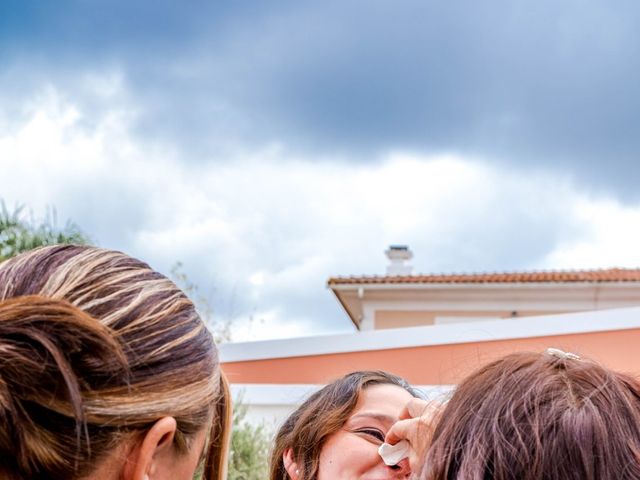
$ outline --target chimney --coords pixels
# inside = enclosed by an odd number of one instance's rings
[[[390,245],[385,253],[390,262],[386,270],[386,274],[390,276],[403,275],[411,275],[412,271],[412,266],[407,263],[413,256],[413,254],[407,245]]]

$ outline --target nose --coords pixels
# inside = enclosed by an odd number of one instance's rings
[[[408,458],[404,458],[406,459],[401,460],[398,464],[391,467],[394,471],[395,478],[402,479],[407,478],[411,474],[411,470]]]

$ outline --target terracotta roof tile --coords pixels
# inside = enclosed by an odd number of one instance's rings
[[[640,268],[636,269],[611,268],[611,269],[565,271],[541,271],[519,272],[489,273],[461,274],[438,274],[398,276],[363,276],[333,277],[328,280],[328,285],[367,284],[434,284],[457,283],[557,283],[616,282],[640,282]]]

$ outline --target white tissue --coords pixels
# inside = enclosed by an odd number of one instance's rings
[[[386,465],[391,466],[397,465],[399,462],[410,455],[410,443],[406,440],[402,440],[394,445],[384,443],[379,447],[378,452],[381,457]]]

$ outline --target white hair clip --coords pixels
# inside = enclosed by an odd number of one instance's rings
[[[555,348],[547,348],[546,353],[557,358],[559,358],[565,360],[571,359],[572,360],[580,360],[580,356],[576,354],[570,352],[566,352],[562,350]]]

